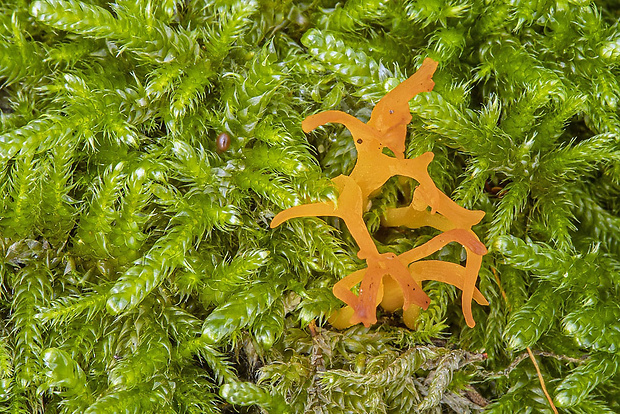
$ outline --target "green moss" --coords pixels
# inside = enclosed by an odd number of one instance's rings
[[[196,1],[4,0],[0,6],[0,396],[0,412],[96,413],[147,412],[203,413],[250,412],[347,412],[396,413],[438,409],[462,412],[486,404],[489,412],[551,411],[530,360],[522,358],[525,347],[535,350],[553,401],[566,412],[619,412],[618,337],[620,261],[620,89],[618,12],[614,1],[335,1]],[[305,136],[300,120],[321,110],[340,109],[366,121],[375,102],[414,71],[426,56],[440,62],[434,91],[414,98],[407,147],[409,158],[431,149],[437,155],[429,170],[439,187],[463,205],[488,213],[475,231],[491,249],[482,266],[479,288],[492,304],[474,308],[477,327],[466,328],[454,288],[431,282],[425,288],[433,301],[414,332],[405,329],[399,314],[380,314],[377,326],[336,331],[325,320],[340,304],[330,291],[335,282],[361,266],[352,241],[338,220],[298,219],[272,231],[268,225],[275,213],[295,204],[336,198],[329,179],[350,171],[355,161],[354,145],[341,127],[329,127]],[[390,180],[366,217],[383,250],[399,252],[425,240],[426,231],[387,231],[380,226],[380,214],[406,192],[398,180]],[[215,138],[224,131],[232,138],[229,150],[219,153]],[[459,260],[460,254],[449,245],[439,256]]]

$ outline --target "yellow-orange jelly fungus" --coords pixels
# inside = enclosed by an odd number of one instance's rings
[[[432,78],[438,63],[427,57],[418,71],[387,94],[377,103],[367,124],[342,111],[327,111],[307,117],[302,123],[303,131],[309,132],[326,123],[339,123],[345,125],[353,137],[357,151],[357,161],[350,175],[340,175],[332,180],[339,191],[337,202],[323,202],[296,206],[278,213],[270,224],[273,229],[291,218],[314,216],[336,216],[343,220],[359,247],[358,258],[366,260],[367,267],[348,275],[333,287],[333,294],[348,305],[331,315],[329,321],[335,328],[344,328],[361,322],[367,327],[376,322],[376,307],[380,304],[387,312],[404,308],[403,318],[406,325],[413,329],[420,309],[429,307],[429,298],[419,285],[423,280],[435,280],[453,285],[462,290],[462,310],[469,327],[475,326],[470,303],[474,300],[483,306],[489,304],[475,286],[483,255],[488,252],[471,228],[483,218],[485,212],[468,210],[458,205],[436,187],[428,172],[428,166],[435,155],[429,151],[414,159],[405,159],[404,154],[407,125],[411,120],[409,101],[419,93],[431,91],[435,85]],[[391,253],[380,254],[366,227],[363,216],[369,197],[394,175],[412,178],[420,184],[414,190],[411,204],[406,207],[389,209],[381,221],[383,226],[405,226],[411,228],[430,226],[442,232],[424,244],[399,255]],[[467,258],[465,266],[436,260],[420,260],[436,252],[452,241],[465,247]],[[394,157],[382,153],[385,146],[393,152]],[[361,283],[358,296],[351,289]]]

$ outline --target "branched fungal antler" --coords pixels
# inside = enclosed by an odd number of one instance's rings
[[[310,216],[335,216],[343,219],[359,247],[358,258],[366,260],[367,268],[353,273],[339,281],[333,288],[334,295],[349,305],[332,315],[330,322],[336,327],[342,328],[361,322],[367,327],[376,322],[376,307],[381,303],[388,311],[401,307],[406,311],[418,313],[414,305],[427,309],[430,298],[421,290],[420,283],[424,280],[436,280],[454,285],[463,291],[462,308],[468,326],[475,326],[470,305],[473,299],[484,305],[489,304],[475,286],[483,255],[488,251],[470,228],[482,219],[484,212],[468,210],[458,205],[436,187],[427,170],[434,155],[429,151],[414,159],[405,159],[404,154],[407,125],[412,119],[408,102],[418,93],[431,91],[434,86],[432,77],[438,63],[427,57],[418,71],[387,94],[376,105],[367,124],[342,111],[327,111],[307,117],[302,123],[303,131],[308,132],[327,123],[339,123],[345,125],[353,137],[357,151],[357,161],[350,175],[340,175],[332,180],[340,192],[337,202],[326,202],[295,206],[277,214],[271,224],[272,229],[290,218]],[[371,194],[379,189],[393,176],[411,177],[418,182],[410,206],[388,210],[382,222],[384,226],[405,226],[411,228],[430,226],[443,232],[426,243],[398,256],[392,253],[379,254],[363,220],[364,209]],[[460,243],[468,253],[465,267],[456,264],[431,260],[419,261],[436,252],[450,242]],[[387,147],[396,155],[392,158],[382,152]],[[350,291],[360,283],[359,296]],[[406,313],[405,320],[412,326],[411,320]]]

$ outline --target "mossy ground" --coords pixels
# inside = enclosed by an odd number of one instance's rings
[[[483,409],[491,413],[539,412],[620,413],[618,372],[620,335],[620,120],[618,116],[620,40],[616,2],[577,0],[286,1],[6,0],[0,3],[0,313],[0,411],[12,413],[164,413],[287,412],[342,413],[468,412]],[[339,109],[366,121],[376,100],[415,71],[426,56],[439,61],[435,91],[414,98],[406,154],[411,158],[430,150],[436,154],[429,171],[440,189],[467,208],[485,210],[486,218],[474,229],[490,249],[481,269],[479,288],[491,303],[487,308],[475,305],[476,328],[468,329],[459,310],[459,292],[443,283],[427,283],[425,289],[433,301],[414,332],[405,328],[399,314],[380,314],[377,326],[336,331],[324,319],[342,304],[330,292],[335,282],[361,266],[352,240],[339,220],[298,219],[271,231],[269,224],[275,213],[293,205],[336,197],[329,179],[350,171],[355,160],[354,145],[344,128],[333,126],[305,135],[300,120],[322,110]],[[431,230],[384,229],[379,224],[384,210],[406,199],[407,190],[399,180],[390,180],[365,217],[381,251],[403,252],[435,235]],[[527,349],[535,354],[553,404],[546,399]],[[437,254],[442,260],[461,261],[461,248],[450,245]],[[231,137],[230,149],[219,153],[216,140],[223,131]]]

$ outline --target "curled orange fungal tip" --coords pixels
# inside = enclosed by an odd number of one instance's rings
[[[377,322],[376,309],[379,304],[390,312],[403,307],[403,320],[408,327],[415,328],[417,315],[429,305],[430,300],[419,284],[426,280],[434,280],[452,285],[462,290],[462,311],[468,326],[474,327],[471,305],[472,300],[484,306],[489,303],[476,287],[478,273],[482,263],[482,256],[488,251],[470,227],[482,221],[485,212],[468,210],[460,206],[437,188],[428,172],[428,167],[433,158],[433,153],[429,152],[413,159],[404,159],[407,125],[412,119],[408,103],[415,95],[433,90],[434,85],[433,76],[438,63],[427,57],[417,72],[386,94],[373,109],[370,120],[366,123],[342,111],[325,111],[303,119],[302,128],[306,133],[328,123],[340,123],[350,131],[357,150],[357,159],[351,175],[340,175],[332,180],[339,191],[338,200],[296,206],[278,213],[269,226],[273,228],[290,219],[311,216],[336,216],[343,220],[359,248],[358,257],[366,262],[366,267],[350,274],[334,285],[333,294],[347,305],[333,314],[328,320],[335,328],[345,328],[359,322],[369,326]],[[394,176],[410,177],[418,183],[409,206],[388,209],[381,221],[381,226],[402,226],[413,228],[429,226],[441,232],[429,241],[397,256],[392,253],[379,253],[363,219],[370,197],[381,189],[387,180]],[[467,258],[465,266],[458,264],[433,260],[422,260],[450,243],[459,243],[465,248]],[[383,154],[384,147],[390,148],[394,156]],[[359,294],[354,293],[357,285]]]
[[[377,104],[373,110],[368,125],[381,133],[384,145],[388,147],[396,154],[400,154],[404,153],[405,145],[406,126],[412,119],[409,106],[409,101],[419,93],[432,91],[435,84],[432,77],[437,67],[438,63],[427,57],[420,68],[410,77],[397,86],[383,97]]]

